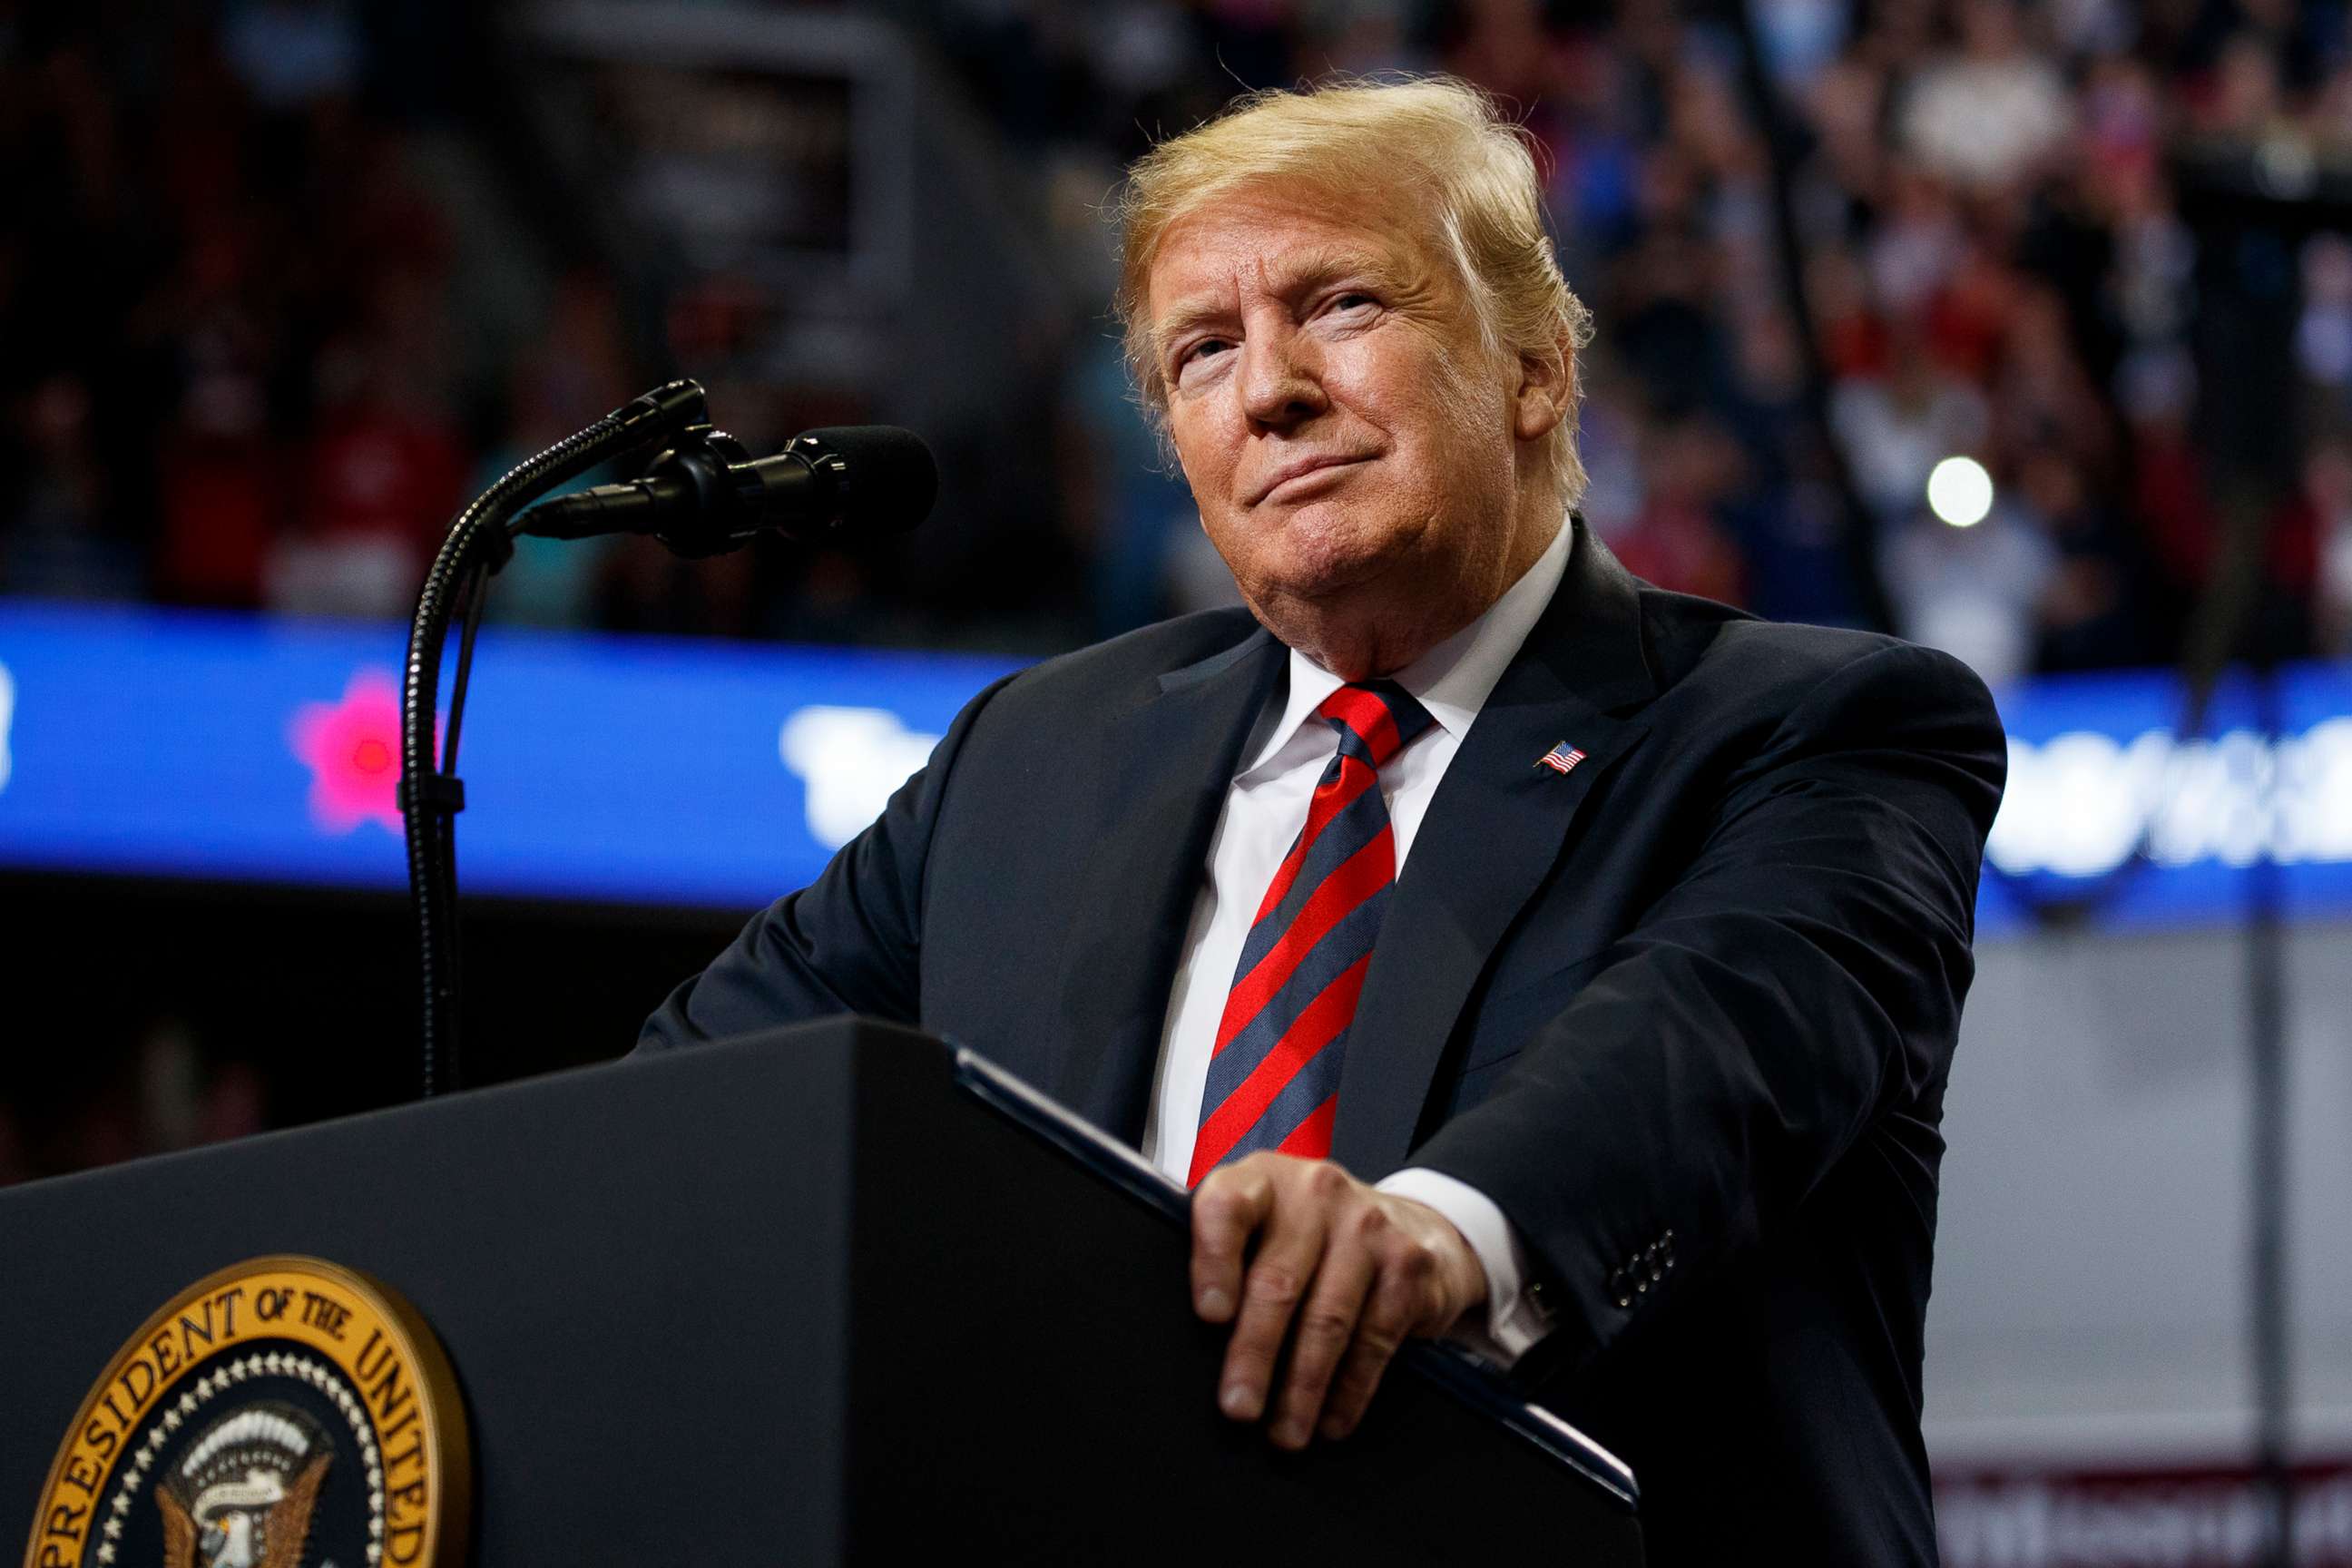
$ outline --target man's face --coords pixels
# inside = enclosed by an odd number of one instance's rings
[[[1317,196],[1272,187],[1218,201],[1171,226],[1149,270],[1147,301],[1173,441],[1210,538],[1233,571],[1249,605],[1280,634],[1286,621],[1359,603],[1376,612],[1418,581],[1443,596],[1461,582],[1495,576],[1513,549],[1517,360],[1486,348],[1466,289],[1419,234],[1376,211],[1341,212]]]

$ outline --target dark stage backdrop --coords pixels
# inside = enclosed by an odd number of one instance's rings
[[[0,1063],[0,1106],[14,1116],[16,1152],[0,1146],[0,1179],[53,1173],[170,1146],[342,1114],[405,1100],[416,1093],[415,938],[405,898],[223,885],[74,878],[0,877],[0,906],[11,910],[13,987]],[[466,1067],[469,1084],[499,1081],[617,1056],[631,1047],[641,1017],[730,939],[748,911],[646,911],[468,899],[464,907]]]

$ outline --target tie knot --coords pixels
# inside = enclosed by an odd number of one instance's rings
[[[1376,771],[1433,723],[1433,718],[1416,699],[1392,681],[1383,679],[1343,685],[1319,706],[1316,714],[1339,730],[1342,752],[1358,753]]]

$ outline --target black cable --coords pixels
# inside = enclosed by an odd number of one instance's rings
[[[455,774],[466,698],[476,640],[483,615],[490,571],[488,566],[478,567],[466,590],[466,608],[457,664],[452,682],[447,721],[442,746],[441,768],[445,773]]]
[[[457,757],[474,649],[494,566],[487,562],[475,567],[463,590],[465,611],[439,763],[441,775],[457,788]],[[436,928],[438,959],[436,969],[452,998],[462,994],[461,954],[457,916],[458,894],[453,824],[445,819],[439,826],[436,864],[440,894]],[[453,1012],[441,1054],[447,1087],[457,1088],[457,1033]]]
[[[451,912],[454,902],[453,816],[463,805],[461,784],[438,768],[434,734],[438,679],[447,627],[461,582],[489,563],[483,520],[490,519],[498,542],[506,543],[504,531],[494,527],[503,514],[560,481],[561,458],[536,472],[517,470],[459,517],[428,573],[414,618],[404,686],[401,792],[411,890],[418,925],[424,1009],[420,1022],[424,1094],[455,1085],[457,1061],[457,978]]]
[[[2288,1040],[2288,978],[2283,871],[2273,854],[2258,854],[2244,871],[2246,1040],[2250,1078],[2246,1119],[2249,1186],[2248,1355],[2255,1413],[2255,1470],[2268,1507],[2260,1562],[2263,1568],[2290,1568],[2294,1554],[2293,1322],[2288,1109],[2292,1084]],[[2282,729],[2278,670],[2267,655],[2257,655],[2253,670],[2258,733],[2274,752]],[[2275,768],[2258,785],[2263,817],[2274,825],[2279,790]]]

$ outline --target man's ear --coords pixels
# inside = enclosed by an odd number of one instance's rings
[[[1575,368],[1573,344],[1564,333],[1544,352],[1519,355],[1520,377],[1514,402],[1514,435],[1521,441],[1535,441],[1548,435],[1568,416]]]

